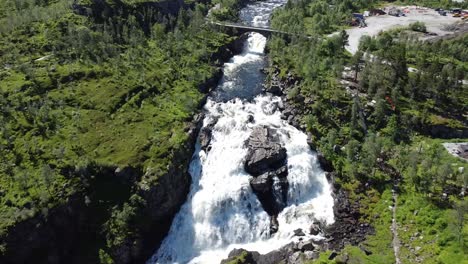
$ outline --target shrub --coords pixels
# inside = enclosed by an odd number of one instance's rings
[[[427,31],[427,29],[424,23],[419,21],[414,23],[413,23],[409,26],[411,30],[418,32],[426,33]]]

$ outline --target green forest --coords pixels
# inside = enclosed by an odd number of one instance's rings
[[[94,219],[88,228],[93,236],[79,245],[82,255],[77,263],[113,263],[119,249],[136,240],[148,228],[146,193],[158,186],[160,177],[176,170],[187,171],[177,156],[190,150],[188,133],[195,114],[199,113],[206,95],[203,87],[218,73],[224,58],[221,54],[235,38],[210,27],[205,21],[209,8],[220,5],[212,14],[213,19],[235,21],[243,1],[232,0],[208,1],[186,0],[175,16],[144,5],[144,0],[0,0],[0,260],[11,251],[9,232],[34,217],[47,224],[56,211],[78,199]],[[468,87],[462,82],[468,79],[468,34],[426,43],[416,38],[426,27],[420,23],[361,39],[358,52],[351,54],[345,49],[348,40],[347,31],[352,13],[383,5],[383,1],[369,0],[299,0],[291,1],[274,12],[270,25],[277,30],[314,36],[309,38],[273,36],[268,40],[269,74],[278,71],[283,78],[291,74],[301,81],[288,91],[287,97],[301,113],[302,120],[316,147],[333,164],[338,185],[350,192],[350,198],[360,203],[362,220],[374,226],[375,233],[367,237],[364,243],[374,254],[366,255],[357,246],[347,245],[334,261],[327,259],[330,252],[325,252],[314,263],[352,263],[394,263],[389,206],[394,184],[399,188],[397,218],[402,246],[400,257],[403,263],[462,263],[468,252],[467,202],[459,192],[468,185],[468,163],[445,152],[442,142],[467,142],[456,133],[467,129]],[[457,4],[448,0],[404,0],[396,3],[448,8]],[[351,74],[347,80],[355,85],[349,90],[340,81],[345,68]],[[42,260],[47,252],[35,252],[34,256]],[[459,7],[468,8],[466,0]],[[337,31],[336,36],[324,37]]]
[[[66,204],[76,197],[82,197],[94,216],[99,233],[93,253],[96,258],[98,250],[104,262],[108,257],[107,249],[117,246],[137,230],[135,221],[144,200],[139,193],[156,185],[160,176],[168,172],[177,153],[186,151],[187,133],[192,117],[198,112],[204,95],[199,88],[218,71],[220,50],[233,39],[225,34],[213,31],[203,23],[208,7],[200,2],[175,17],[167,16],[150,9],[141,11],[132,9],[131,3],[109,1],[108,12],[99,13],[101,7],[90,5],[86,9],[91,16],[78,15],[71,8],[72,0],[1,0],[0,8],[0,238],[8,235],[8,229],[20,222],[33,217],[47,218],[52,209]],[[130,168],[140,174],[134,179],[122,179],[109,175],[109,171],[122,170]],[[6,240],[0,239],[0,254],[10,250]]]
[[[468,184],[467,161],[451,156],[442,146],[442,142],[463,142],[467,140],[447,132],[466,129],[466,112],[468,105],[468,90],[464,81],[468,70],[468,38],[466,34],[450,39],[441,39],[434,42],[420,42],[417,37],[418,31],[425,31],[425,24],[417,22],[407,27],[381,33],[375,37],[365,37],[361,39],[358,52],[351,54],[344,49],[347,42],[347,34],[343,29],[340,34],[325,39],[317,37],[312,40],[298,38],[286,43],[281,37],[272,38],[269,43],[272,70],[285,78],[291,73],[302,81],[288,91],[287,97],[295,107],[302,110],[304,123],[312,136],[317,149],[331,160],[337,174],[336,179],[338,185],[350,192],[354,200],[360,203],[362,220],[371,222],[375,229],[375,234],[368,237],[363,244],[374,254],[368,255],[356,246],[348,245],[335,260],[328,260],[329,252],[313,263],[394,263],[390,213],[384,213],[392,198],[392,186],[397,185],[400,190],[397,214],[401,244],[400,259],[403,263],[459,263],[468,252],[466,219],[468,204],[460,192]],[[348,19],[346,10],[357,11],[380,3],[318,1],[289,2],[284,9],[277,9],[271,24],[280,29],[319,35],[346,28]],[[435,126],[448,128],[444,133],[434,133]],[[338,81],[344,78],[352,83],[350,89]],[[330,4],[336,12],[325,12]],[[341,75],[346,67],[349,73],[346,78]],[[363,192],[363,186],[371,186]],[[427,2],[428,6],[438,6]]]

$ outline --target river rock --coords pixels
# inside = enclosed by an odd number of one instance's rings
[[[264,88],[264,91],[270,93],[274,95],[279,96],[283,95],[282,89],[279,82],[275,82],[268,85]]]
[[[201,148],[202,149],[206,151],[211,141],[212,131],[213,130],[209,127],[203,127],[200,132],[199,136],[199,140]]]
[[[314,224],[312,225],[311,226],[309,230],[309,234],[314,235],[318,235],[320,233],[320,229],[319,226],[318,226]]]
[[[233,249],[229,254],[227,259],[222,260],[220,264],[236,263],[249,264],[253,264],[257,263],[257,261],[260,255],[258,252],[251,252],[244,249]],[[244,256],[242,261],[238,261],[241,256]]]
[[[244,249],[234,249],[229,253],[228,258],[221,261],[221,264],[235,263],[244,264],[268,264],[285,263],[289,256],[286,251],[280,250],[275,250],[266,254],[262,255],[255,251],[248,251]]]
[[[273,182],[272,178],[270,174],[271,173],[265,173],[261,175],[253,178],[250,180],[250,184],[252,188],[255,192],[260,192],[265,193],[271,191],[272,186]]]
[[[215,118],[211,120],[205,125],[205,126],[200,129],[199,136],[199,141],[201,148],[201,149],[206,151],[209,150],[209,146],[211,142],[212,134],[213,127],[214,127],[218,120],[219,119]]]
[[[250,181],[251,187],[265,210],[270,216],[276,217],[286,205],[289,185],[287,178],[288,173],[286,149],[281,144],[276,130],[272,128],[264,126],[259,126],[254,128],[246,143],[248,150],[244,166],[246,171],[254,177]],[[279,229],[277,223],[271,223],[270,231],[271,235]]]
[[[311,251],[315,248],[312,242],[313,241],[301,241],[299,242],[298,243],[298,249],[303,252],[307,251]]]
[[[305,233],[301,230],[303,229],[298,228],[300,229],[297,229],[293,231],[295,236],[305,236]]]
[[[286,149],[279,144],[279,140],[275,130],[264,126],[255,127],[247,142],[248,148],[248,153],[246,158],[245,167],[246,171],[253,176],[257,176],[266,172],[278,169],[284,165],[286,161]]]
[[[277,217],[278,216],[274,215],[270,217],[270,234],[273,234],[277,232],[279,228],[279,223],[277,219]]]

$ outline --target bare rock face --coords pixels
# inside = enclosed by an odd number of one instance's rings
[[[245,163],[245,170],[254,177],[250,182],[252,188],[267,213],[274,218],[286,205],[288,188],[289,184],[287,178],[288,173],[287,164],[287,157],[286,150],[281,144],[279,138],[275,129],[264,126],[260,126],[255,128],[247,141],[248,151]],[[273,234],[277,229],[277,225],[271,225],[276,227],[269,230]]]
[[[208,152],[210,150],[210,146],[211,142],[213,128],[217,122],[218,121],[217,119],[213,119],[205,126],[200,129],[199,136],[199,140],[202,151],[203,150]]]
[[[249,150],[246,159],[245,168],[248,173],[255,176],[278,169],[286,163],[286,149],[279,144],[279,140],[275,130],[264,126],[262,126],[254,129],[248,140],[248,146]]]

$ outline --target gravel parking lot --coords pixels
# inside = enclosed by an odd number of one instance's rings
[[[463,157],[459,155],[462,154],[459,148],[459,147],[463,145],[468,146],[468,142],[463,142],[465,143],[443,143],[443,145],[449,153],[456,157],[463,158]],[[468,160],[467,158],[464,159],[466,159]]]
[[[365,35],[373,36],[378,34],[380,32],[394,28],[406,26],[417,21],[425,22],[428,32],[436,33],[439,36],[453,33],[454,32],[445,31],[444,27],[450,24],[461,21],[461,18],[454,18],[451,14],[447,14],[447,16],[442,16],[432,9],[424,9],[408,8],[409,12],[403,16],[398,17],[387,15],[375,16],[367,17],[366,19],[367,27],[363,28],[355,27],[347,30],[349,37],[349,46],[347,46],[347,50],[354,54],[357,51],[360,38]]]

